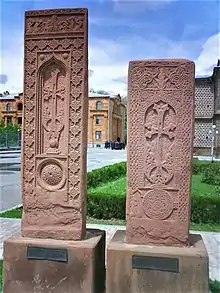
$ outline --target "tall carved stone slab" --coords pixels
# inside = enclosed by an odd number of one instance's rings
[[[25,50],[24,73],[24,117],[22,173],[23,206],[22,227],[22,236],[29,237],[62,239],[67,240],[78,240],[84,238],[86,226],[86,170],[88,99],[88,48],[87,9],[56,9],[58,10],[28,11],[25,15]]]
[[[148,61],[132,61],[129,65],[128,92],[128,151],[127,194],[127,228],[126,237],[128,243],[139,244],[145,244],[186,245],[188,241],[190,217],[191,162],[192,158],[194,123],[194,63],[188,60],[150,60]]]

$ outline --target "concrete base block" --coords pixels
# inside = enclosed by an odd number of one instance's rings
[[[92,229],[88,229],[86,235],[86,239],[82,241],[68,241],[48,239],[25,238],[18,235],[10,238],[4,242],[4,260],[3,283],[3,293],[10,293],[14,292],[19,293],[72,293],[103,293],[105,286],[105,231]]]
[[[106,293],[193,293],[209,293],[209,280],[208,255],[203,241],[201,235],[190,235],[189,239],[190,243],[190,247],[176,247],[160,246],[140,245],[126,244],[126,238],[125,231],[117,231],[111,241],[107,248]]]

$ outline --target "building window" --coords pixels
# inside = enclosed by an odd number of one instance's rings
[[[7,117],[7,125],[12,123],[12,117]]]
[[[23,110],[23,106],[22,103],[19,103],[17,109],[18,107],[18,111],[22,111]]]
[[[96,108],[97,110],[101,110],[102,108],[102,104],[99,100],[96,104]]]
[[[99,125],[101,124],[102,117],[100,116],[96,116],[96,124]]]
[[[96,136],[96,140],[100,140],[101,138],[101,131],[96,131],[95,136]]]
[[[6,106],[6,110],[7,112],[11,112],[12,110],[12,105],[8,103]]]
[[[22,125],[22,117],[18,117],[18,125]]]

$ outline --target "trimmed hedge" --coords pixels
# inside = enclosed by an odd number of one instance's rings
[[[100,195],[95,193],[91,194],[88,193],[87,208],[87,214],[88,216],[93,218],[106,220],[109,219],[125,219],[126,207],[126,195],[120,197],[116,195],[108,194],[110,195]]]
[[[115,195],[104,195],[106,196],[95,194],[88,194],[88,201],[87,212],[88,216],[99,219],[116,219],[125,220],[126,196],[122,197]],[[216,196],[203,195],[199,196],[194,194],[191,198],[191,222],[198,224],[220,225],[220,197],[216,195]]]
[[[107,182],[116,180],[124,176],[126,176],[127,166],[126,162],[122,162],[111,165],[105,166],[101,168],[96,169],[89,172],[88,171],[87,178],[87,184],[88,188],[94,188],[102,184],[107,183]],[[210,166],[216,165],[220,166],[220,163],[212,163],[208,161],[200,161],[197,159],[193,159],[193,164],[192,168],[193,174],[197,174],[204,173],[205,170],[210,168]]]
[[[87,187],[90,188],[94,188],[104,183],[108,183],[107,182],[116,180],[126,175],[127,168],[126,163],[127,162],[120,162],[122,163],[117,163],[112,165],[101,167],[103,168],[96,169],[89,172],[88,171],[87,178]]]
[[[95,193],[90,194],[88,191],[87,212],[88,216],[99,219],[117,219],[124,220],[126,212],[126,195],[120,196],[112,194],[106,195],[102,195]],[[198,224],[209,224],[211,225],[220,224],[220,196],[218,196],[219,192],[216,192],[216,195],[204,195],[192,194],[191,199],[191,222]],[[126,162],[123,162],[108,166],[95,170],[88,173],[88,188],[92,187],[96,187],[102,184],[107,182],[116,180],[126,175]],[[193,174],[203,173],[203,174],[211,168],[218,168],[220,174],[220,163],[202,162],[198,160],[193,160]]]
[[[196,195],[192,195],[191,200],[191,220],[193,223],[202,224],[219,225],[220,223],[220,196],[216,195],[200,195],[202,196]]]
[[[208,167],[203,170],[203,175],[202,182],[212,185],[215,185],[220,186],[220,164],[218,163],[211,163],[213,164],[209,164]]]
[[[197,159],[193,159],[192,172],[195,175],[204,173],[204,171],[214,164],[218,164],[219,163],[213,162],[213,163],[209,161],[201,161]]]
[[[120,196],[117,194],[102,194],[95,192],[90,193],[88,189],[87,212],[87,216],[98,219],[117,219],[124,220],[126,215],[126,194]],[[220,225],[220,187],[216,186],[216,195],[203,194],[199,194],[194,192],[191,196],[191,222],[197,224],[201,224]],[[126,162],[121,162],[123,163],[119,163],[94,170],[88,173],[87,178],[88,188],[94,188],[100,185],[119,179],[124,176],[126,176]],[[208,170],[211,164],[211,168],[215,165],[220,165],[215,163],[205,163],[204,164],[196,162],[193,166],[200,166],[196,170],[197,173],[206,172],[203,170]],[[204,169],[201,166],[205,166]]]

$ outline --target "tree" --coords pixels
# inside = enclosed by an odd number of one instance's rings
[[[109,93],[103,90],[98,90],[97,92],[98,94],[109,95]]]
[[[92,87],[89,91],[89,92],[94,93],[105,95],[109,95],[110,94],[106,91],[102,90],[94,90]]]

